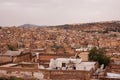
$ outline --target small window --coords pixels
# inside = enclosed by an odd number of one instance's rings
[[[66,67],[66,64],[64,63],[62,63],[62,67]]]

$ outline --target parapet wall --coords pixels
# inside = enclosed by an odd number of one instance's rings
[[[57,70],[53,71],[55,70],[51,71],[50,72],[50,79],[55,80],[60,80],[73,79],[86,80],[90,80],[91,75],[90,72],[91,71],[83,71],[69,70],[58,70],[60,71]]]
[[[50,62],[50,59],[55,58],[60,58],[58,57],[63,58],[68,58],[75,55],[71,54],[40,54],[39,56],[39,60],[42,62]]]
[[[86,80],[90,80],[91,75],[92,71],[83,71],[79,70],[81,71],[77,70],[51,70],[39,69],[27,68],[23,68],[9,67],[0,67],[0,73],[2,73],[2,71],[5,75],[12,76],[18,76],[25,77],[25,75],[36,78],[41,79],[48,79],[46,80],[50,79],[55,80],[60,80],[73,79]]]

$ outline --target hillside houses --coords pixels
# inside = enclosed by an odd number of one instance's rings
[[[52,28],[49,27],[45,28],[33,28],[35,27],[29,28],[24,28],[10,27],[6,27],[1,29],[0,30],[0,48],[2,52],[5,52],[7,50],[7,46],[10,45],[11,45],[17,48],[29,48],[34,49],[39,48],[43,48],[47,46],[51,46],[55,45],[59,46],[63,46],[65,52],[71,53],[75,52],[71,49],[77,46],[77,48],[80,48],[82,46],[87,46],[89,45],[98,46],[98,47],[110,49],[110,50],[114,48],[115,50],[119,51],[120,43],[119,36],[120,38],[120,33],[118,32],[109,31],[108,33],[103,33],[98,31],[94,32],[88,32],[80,30],[72,29],[59,29],[59,27],[54,29],[54,27]],[[84,28],[81,29],[86,29],[86,28],[88,25]],[[92,30],[92,26],[90,24],[91,28]],[[96,28],[100,26],[98,26],[96,25]],[[53,42],[50,42],[50,40],[52,41],[53,39]],[[78,26],[78,28],[82,28],[80,27]],[[103,27],[99,27],[101,28],[103,28]],[[108,25],[109,27],[109,24]]]
[[[61,77],[66,79],[69,78],[73,79],[75,78],[79,79],[84,80],[98,79],[105,80],[108,72],[112,73],[115,72],[119,75],[120,59],[119,55],[120,51],[120,33],[119,31],[120,25],[115,22],[107,22],[103,23],[94,23],[69,25],[65,25],[46,27],[25,27],[27,28],[19,27],[2,27],[0,30],[0,65],[2,65],[2,67],[0,67],[0,70],[5,70],[6,74],[14,74],[18,73],[18,76],[22,74],[21,72],[27,72],[31,74],[26,76],[32,76],[30,77],[37,76],[33,74],[36,74],[41,79],[38,75],[40,75],[46,79],[52,79],[56,80],[58,78],[60,79]],[[93,62],[89,61],[89,51],[94,47],[101,48],[105,49],[106,53],[106,55],[110,58],[111,62],[111,63],[108,67],[104,69],[97,66],[97,69],[92,70],[94,68],[89,66],[95,66],[96,62]],[[82,61],[77,68],[79,70],[74,70],[72,67],[72,70],[67,70],[66,68],[63,68],[63,70],[60,68],[52,70],[49,70],[49,64],[52,58],[53,59],[57,60],[58,62],[63,60],[66,61],[65,64],[60,63],[65,67],[68,63],[69,58],[70,59],[74,61],[72,63],[70,60],[71,64],[75,64],[74,59],[76,60],[76,58],[78,58],[82,59]],[[84,70],[88,68],[85,67],[89,67],[89,69],[90,70]],[[7,69],[4,65],[8,66]],[[75,76],[70,76],[73,75]]]

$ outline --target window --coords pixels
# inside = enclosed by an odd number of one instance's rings
[[[62,63],[62,67],[66,67],[66,64],[64,63]]]

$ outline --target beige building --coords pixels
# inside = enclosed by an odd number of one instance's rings
[[[89,53],[90,52],[80,52],[79,57],[83,58],[82,59],[82,61],[88,61],[89,59],[89,55],[88,57]]]

